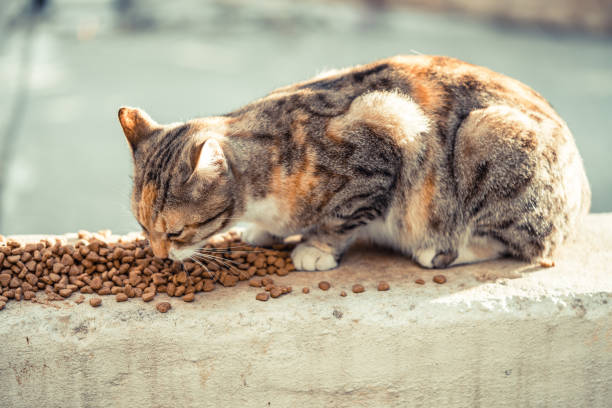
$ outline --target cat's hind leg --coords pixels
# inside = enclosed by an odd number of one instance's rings
[[[500,258],[508,252],[506,247],[497,240],[486,237],[471,237],[467,243],[460,245],[458,249],[454,249],[442,251],[437,251],[433,248],[429,248],[416,251],[413,257],[416,262],[423,267],[428,268],[443,268],[460,265],[488,261]]]

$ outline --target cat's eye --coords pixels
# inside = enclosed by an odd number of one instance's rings
[[[178,237],[183,233],[184,229],[181,229],[180,231],[173,233],[166,233],[166,236],[169,238],[174,238]]]

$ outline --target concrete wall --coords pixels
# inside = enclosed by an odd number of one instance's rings
[[[293,273],[276,281],[293,285],[294,293],[264,303],[254,300],[258,290],[244,284],[198,295],[192,304],[172,298],[173,309],[162,315],[153,307],[162,297],[149,304],[136,299],[117,304],[112,297],[103,298],[103,306],[97,309],[67,301],[48,305],[12,302],[0,314],[0,407],[210,406],[283,407],[429,406],[438,407],[494,406],[499,407],[609,407],[612,394],[612,215],[591,215],[576,242],[566,247],[554,268],[545,269],[511,260],[505,260],[446,270],[447,283],[438,286],[430,279],[440,271],[422,270],[404,258],[380,250],[357,248],[350,252],[339,270],[325,272]],[[390,292],[376,292],[376,284],[383,279],[391,284]],[[329,280],[333,287],[326,293],[315,287],[320,280]],[[365,285],[366,292],[355,295],[349,290],[354,282]],[[311,288],[310,295],[300,293],[303,285]],[[424,278],[426,285],[414,284],[416,278]],[[339,297],[340,290],[347,290],[348,297]]]

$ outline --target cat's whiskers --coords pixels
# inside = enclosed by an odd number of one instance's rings
[[[213,261],[217,263],[220,263],[230,270],[231,270],[236,267],[234,266],[229,264],[228,262],[233,263],[237,265],[240,265],[237,262],[219,257],[205,253],[197,252],[193,254],[195,256],[199,256],[205,259]]]
[[[241,264],[237,262],[232,260],[217,256],[205,253],[199,252],[196,251],[196,254],[209,256],[208,257],[233,263],[237,265]]]
[[[190,260],[191,259],[206,270],[206,274],[207,273],[209,278],[210,278],[214,281],[216,281],[214,275],[206,266],[206,265],[201,262],[192,256],[190,256]]]
[[[230,265],[221,260],[217,260],[210,258],[210,256],[202,254],[195,254],[194,256],[200,257],[204,260],[212,261],[217,263],[221,263],[226,269],[233,271],[239,272],[237,268],[232,265]]]

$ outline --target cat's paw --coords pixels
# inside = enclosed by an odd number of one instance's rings
[[[260,228],[253,224],[236,229],[239,233],[242,240],[248,244],[255,246],[270,246],[279,242],[280,240],[266,231]]]
[[[303,243],[296,246],[292,252],[291,256],[293,263],[297,270],[315,271],[316,270],[325,270],[332,269],[338,266],[338,263],[333,255],[309,244]]]
[[[453,250],[436,252],[436,250],[432,248],[416,251],[414,258],[417,263],[421,266],[425,268],[431,269],[433,268],[438,269],[442,269],[451,266],[458,256],[457,251]]]

